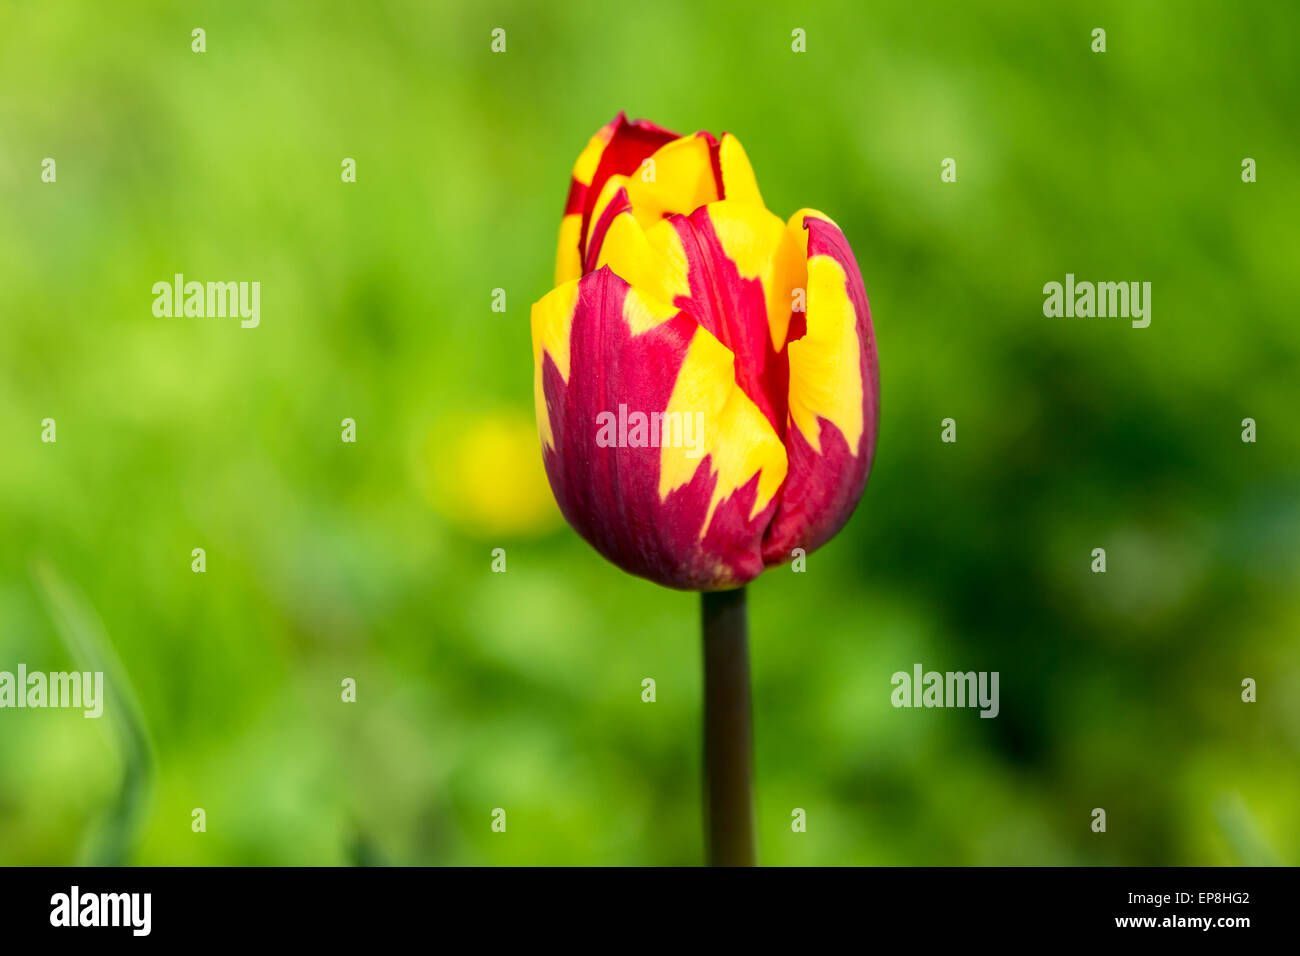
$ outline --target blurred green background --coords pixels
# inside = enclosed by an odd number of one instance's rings
[[[883,378],[876,470],[853,521],[798,574],[773,570],[750,587],[761,861],[771,864],[1300,864],[1300,442],[1295,49],[1300,13],[1285,3],[652,3],[86,3],[3,3],[0,47],[0,670],[77,668],[104,657],[116,683],[104,721],[58,710],[0,710],[0,863],[285,864],[690,864],[701,860],[699,599],[622,575],[562,524],[543,481],[532,414],[529,304],[550,289],[558,224],[572,163],[589,135],[621,109],[679,130],[735,131],[747,148],[768,205],[783,218],[808,205],[833,215],[853,243],[872,303]],[[1002,714],[891,708],[889,675],[920,662],[929,670],[999,670]],[[178,271],[195,280],[261,281],[261,327],[244,331],[234,319],[155,319],[150,286]],[[1081,279],[1152,281],[1153,323],[1043,317],[1043,283]],[[1089,573],[1092,548],[1107,548],[1108,573]],[[958,443],[939,442],[942,418],[957,419]],[[958,183],[940,183],[942,158],[957,159]],[[340,183],[342,158],[356,158],[358,183]],[[1090,831],[1092,807],[1107,809],[1108,833]],[[57,184],[40,182],[42,158],[57,159]],[[1242,678],[1258,681],[1258,703],[1240,702]],[[1241,182],[1242,157],[1258,161],[1258,183]],[[340,442],[342,418],[357,420],[357,444]],[[1092,28],[1107,29],[1107,53],[1090,52]],[[1258,443],[1241,442],[1242,418],[1258,421]],[[192,28],[207,30],[207,53],[190,52]],[[657,679],[657,703],[641,702],[642,678]],[[489,572],[496,547],[507,549],[508,573]],[[344,677],[357,680],[357,703],[339,701]],[[57,420],[57,444],[39,441],[45,417]],[[191,573],[194,547],[207,549],[207,573]],[[507,53],[489,51],[495,27],[507,30]],[[807,810],[807,833],[790,831],[794,807]],[[791,53],[793,28],[807,31],[807,53]],[[490,831],[495,807],[508,811],[507,833]],[[191,832],[192,808],[206,809],[207,832]],[[490,311],[494,288],[507,290],[507,312]]]

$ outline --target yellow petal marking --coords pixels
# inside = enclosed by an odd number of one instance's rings
[[[789,408],[791,420],[817,453],[821,454],[819,417],[839,427],[852,453],[859,454],[863,429],[863,385],[860,362],[862,345],[858,336],[856,311],[847,291],[845,270],[831,255],[819,254],[807,259],[807,334],[788,345],[790,373]],[[805,214],[831,220],[811,210],[802,210],[789,221],[789,231],[803,234],[802,243],[806,250],[807,238],[802,224]]]
[[[598,257],[597,268],[605,265],[630,284],[667,303],[673,303],[678,295],[689,296],[690,290],[686,260],[680,237],[670,221],[662,220],[646,231],[630,212],[625,211],[616,218],[607,232]]]
[[[761,207],[765,206],[752,167],[745,151],[739,140],[731,133],[724,133],[721,138],[719,152],[719,163],[722,175],[725,199],[745,202]]]
[[[666,410],[666,422],[682,421],[684,438],[688,434],[694,441],[668,441],[661,448],[660,498],[689,483],[707,454],[717,480],[700,533],[702,539],[707,532],[718,504],[761,472],[750,521],[770,503],[785,478],[788,466],[785,448],[765,416],[735,382],[733,353],[701,326],[692,337]],[[671,427],[668,434],[675,439],[677,434]]]
[[[629,287],[623,303],[623,315],[632,335],[642,334],[675,317],[679,310],[654,296],[634,287]]]
[[[588,223],[586,241],[589,247],[596,228],[606,207],[611,203],[620,188],[626,188],[629,182],[628,177],[621,175],[611,175],[602,187]]]
[[[612,137],[613,130],[612,125],[607,125],[591,137],[575,163],[572,174],[573,178],[584,185],[590,185],[605,149]]]
[[[794,289],[803,287],[806,279],[805,255],[798,242],[779,218],[764,208],[735,200],[728,199],[709,204],[709,217],[724,253],[734,262],[741,277],[747,279],[760,279],[764,289],[770,336],[775,350],[780,351],[788,333]]]
[[[544,356],[549,353],[566,385],[570,374],[570,338],[579,289],[579,280],[574,279],[557,287],[532,306],[531,326],[535,368],[535,409],[540,437],[547,447],[554,448],[554,439],[545,395],[543,378]]]
[[[569,213],[562,217],[556,265],[556,285],[582,276],[581,259],[578,251],[581,235],[581,213]],[[592,136],[574,164],[572,178],[586,187],[590,185],[604,151],[613,136],[614,123],[609,123]]]
[[[561,222],[556,265],[556,285],[581,277],[581,258],[579,252],[579,238],[581,231],[581,214],[564,214]]]
[[[627,178],[628,196],[637,220],[647,231],[668,214],[688,215],[698,207],[719,199],[707,140],[703,136],[689,135],[670,142],[661,147],[649,158],[654,161],[653,168],[644,163]],[[647,181],[652,168],[653,180]]]

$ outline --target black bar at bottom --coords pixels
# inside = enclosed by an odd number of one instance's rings
[[[510,928],[543,939],[605,938],[610,930],[661,939],[674,924],[698,922],[704,893],[722,892],[745,902],[739,928],[768,935],[786,924],[792,932],[843,933],[864,941],[878,932],[920,934],[928,945],[937,940],[1024,941],[1066,937],[1185,942],[1195,937],[1230,946],[1263,933],[1267,939],[1294,929],[1295,870],[1283,868],[1014,868],[835,870],[816,873],[775,869],[728,876],[710,870],[566,870],[397,868],[373,869],[156,869],[0,868],[0,929],[6,941],[54,942],[75,935],[80,942],[201,939],[210,944],[249,941],[336,946],[351,941],[372,943],[399,934],[433,941],[449,930],[494,942]]]

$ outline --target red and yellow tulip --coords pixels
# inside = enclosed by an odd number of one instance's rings
[[[571,525],[607,559],[629,572],[678,589],[713,590],[740,586],[801,548],[806,554],[829,540],[846,523],[862,493],[873,459],[878,423],[878,372],[874,334],[862,277],[846,237],[828,216],[805,208],[784,222],[765,207],[745,150],[732,134],[682,136],[621,114],[593,136],[575,164],[561,228],[555,288],[532,307],[536,410],[546,472],[560,508]],[[681,422],[699,425],[693,445],[682,440]],[[618,441],[605,427],[618,416]]]

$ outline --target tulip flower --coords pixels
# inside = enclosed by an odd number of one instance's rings
[[[874,335],[863,281],[847,240],[829,216],[804,208],[785,222],[765,208],[744,149],[732,134],[678,136],[645,121],[630,122],[621,115],[595,135],[577,161],[561,226],[556,287],[532,308],[536,408],[546,470],[561,511],[572,526],[605,557],[628,572],[687,591],[734,588],[792,557],[795,548],[809,554],[840,530],[856,506],[870,470],[877,432],[878,382]],[[601,440],[601,417],[621,423],[614,443]],[[699,424],[697,449],[672,439]]]
[[[616,566],[670,588],[705,592],[706,684],[709,678],[709,631],[740,630],[720,659],[745,661],[743,586],[768,568],[821,547],[844,526],[862,494],[873,460],[878,424],[878,370],[870,311],[859,268],[843,231],[825,214],[804,208],[785,221],[766,208],[745,150],[732,134],[683,136],[621,114],[592,137],[575,164],[561,224],[555,288],[532,307],[536,411],[545,468],[561,512],[579,534]],[[748,674],[745,662],[743,706],[748,710]]]

